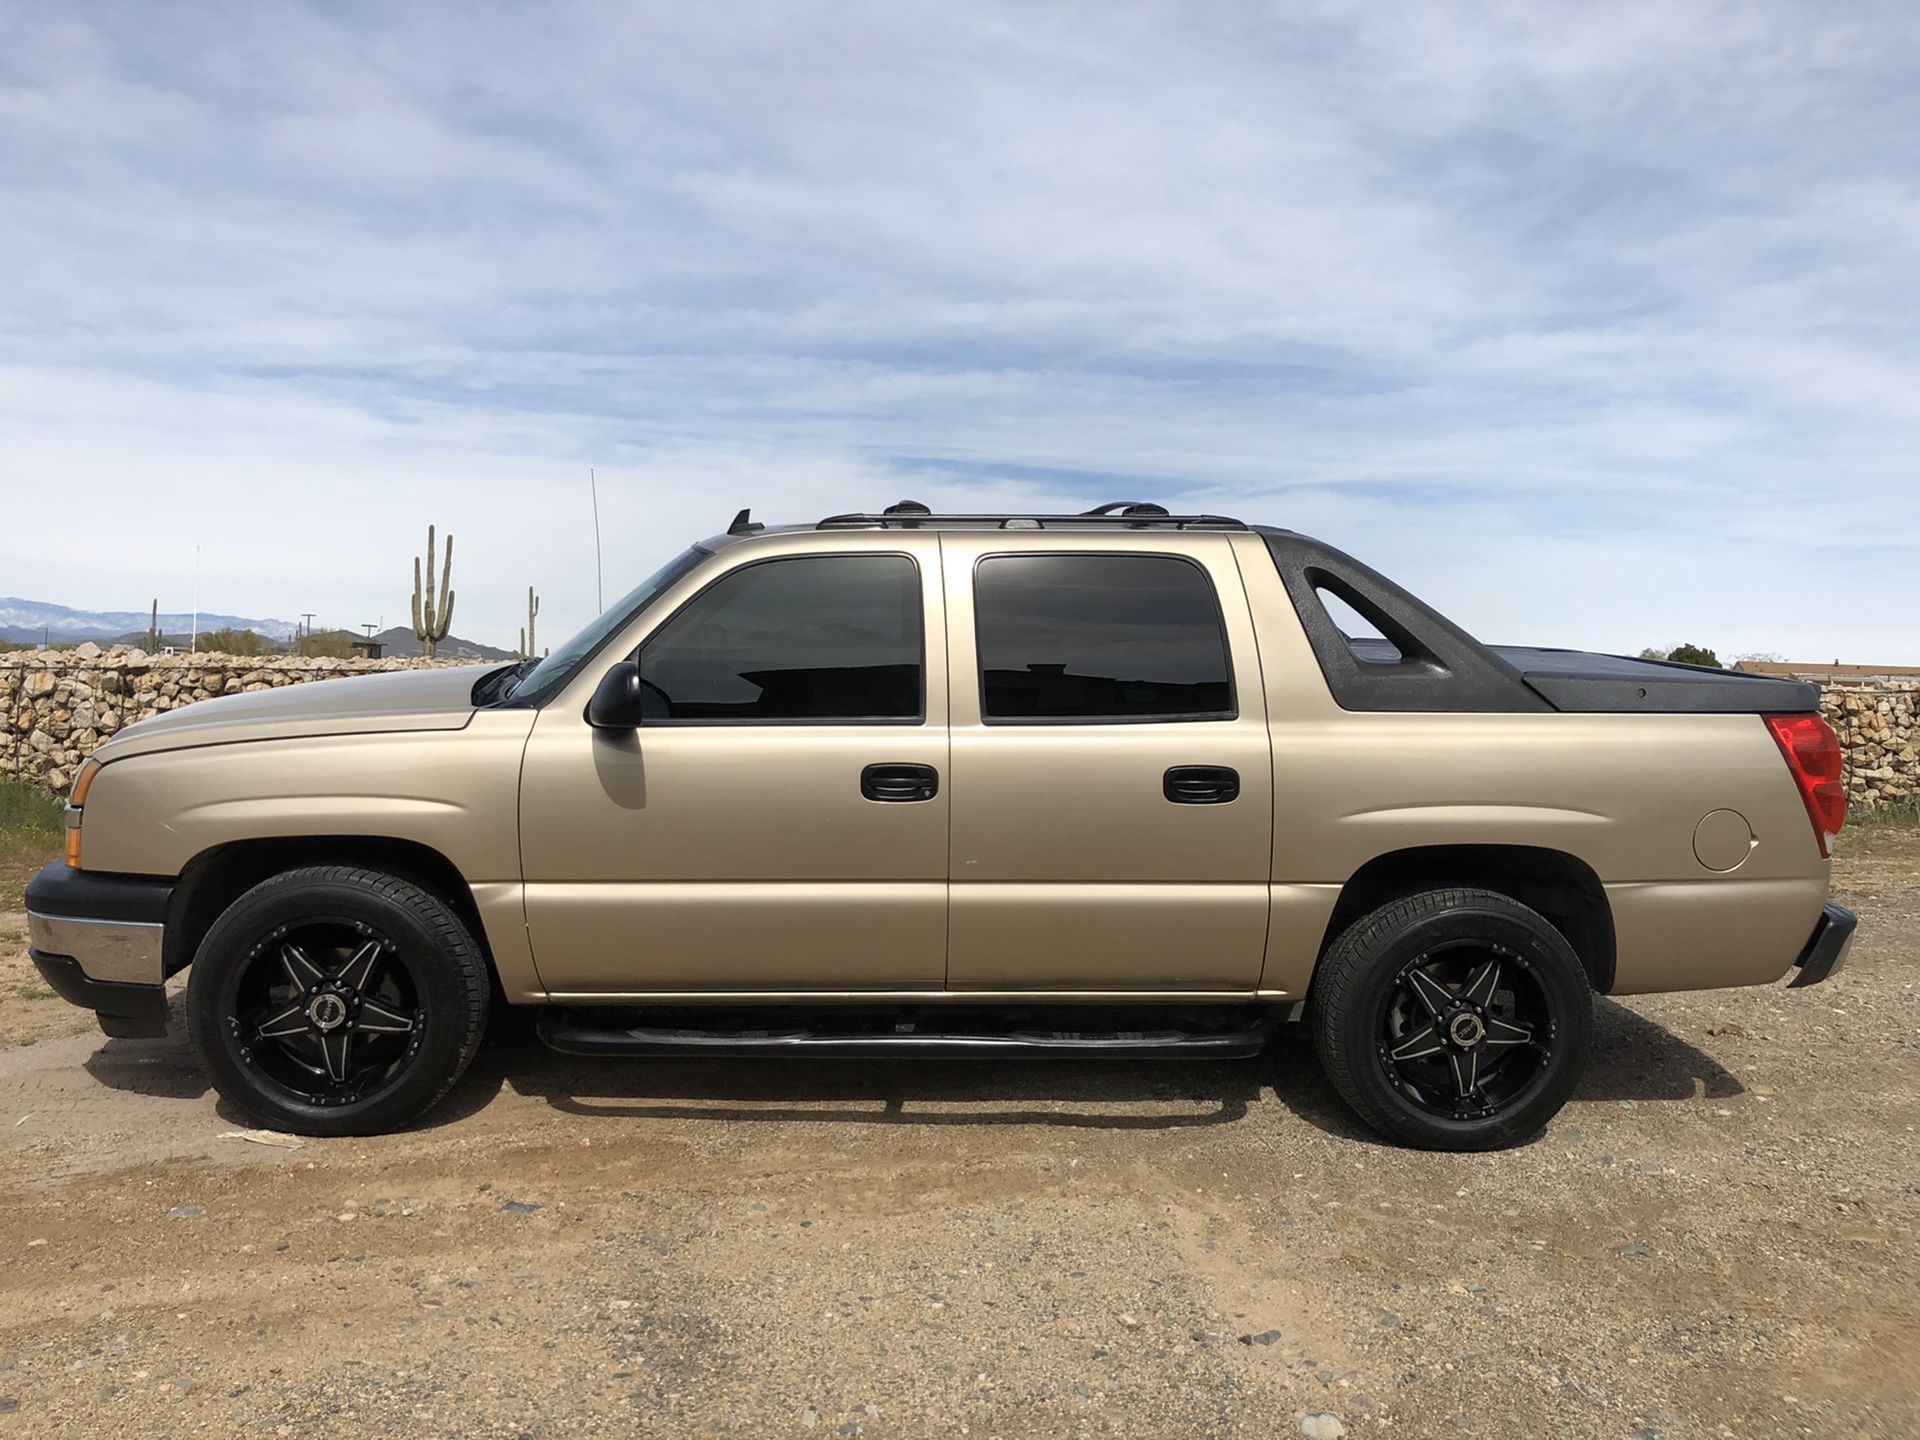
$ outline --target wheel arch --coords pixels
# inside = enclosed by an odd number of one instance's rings
[[[1610,992],[1616,971],[1616,941],[1610,906],[1598,875],[1586,862],[1569,853],[1544,847],[1491,844],[1450,844],[1407,848],[1386,852],[1366,862],[1346,881],[1330,917],[1316,959],[1316,971],[1328,948],[1351,924],[1382,905],[1418,891],[1449,886],[1467,886],[1498,892],[1540,913],[1564,935],[1581,960],[1596,993]]]
[[[245,839],[216,845],[195,856],[183,869],[169,905],[163,940],[163,966],[169,976],[190,964],[206,934],[220,915],[245,892],[271,876],[308,865],[341,864],[379,869],[415,882],[450,904],[470,931],[498,985],[497,969],[482,918],[467,880],[445,855],[422,842],[386,836],[335,835]]]

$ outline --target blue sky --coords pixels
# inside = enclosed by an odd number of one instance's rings
[[[1074,506],[1140,496],[1311,530],[1376,564],[1486,638],[1631,650],[1683,639],[1798,658],[1920,662],[1913,603],[1920,549],[1920,31],[1906,5],[665,5],[661,6],[0,4],[0,591],[91,608],[186,608],[199,544],[202,605],[227,612],[402,624],[426,523],[456,532],[457,632],[510,645],[532,582],[552,642],[595,608],[586,467],[598,467],[609,597],[741,506],[791,520],[912,496],[953,508]]]

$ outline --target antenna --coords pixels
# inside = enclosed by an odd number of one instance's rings
[[[592,499],[594,536],[596,556],[596,613],[604,613],[605,608],[604,601],[601,555],[601,544],[597,505],[597,481],[594,470],[590,466],[590,494]]]
[[[195,545],[195,554],[193,592],[193,608],[192,637],[190,641],[190,653],[197,653],[197,639],[199,618],[198,591],[200,560],[200,545]]]

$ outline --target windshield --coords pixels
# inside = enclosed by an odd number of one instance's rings
[[[652,601],[661,592],[709,556],[711,552],[696,546],[671,560],[551,654],[546,657],[503,696],[518,705],[537,704],[561,688],[586,661]]]

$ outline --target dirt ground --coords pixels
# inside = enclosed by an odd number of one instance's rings
[[[1600,1002],[1595,1060],[1580,1094],[1535,1144],[1491,1156],[1422,1155],[1384,1147],[1347,1118],[1298,1033],[1253,1062],[578,1062],[543,1052],[522,1022],[498,1026],[473,1073],[423,1129],[377,1140],[262,1145],[216,1103],[183,1041],[110,1042],[41,987],[24,957],[24,917],[0,917],[0,1435],[1013,1435],[1272,1436],[1321,1435],[1670,1437],[1911,1436],[1920,1430],[1920,834],[1883,830],[1849,835],[1838,886],[1864,922],[1851,967],[1829,985]]]

